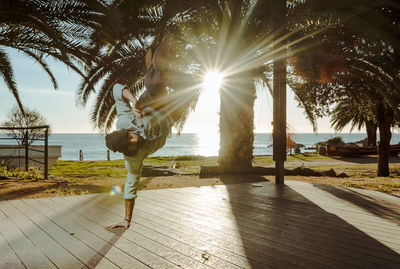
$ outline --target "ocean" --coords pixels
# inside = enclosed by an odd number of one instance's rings
[[[84,160],[106,160],[107,156],[107,149],[105,145],[105,140],[103,135],[99,134],[58,134],[49,135],[49,145],[62,145],[62,153],[61,160],[79,160],[79,152],[82,148]],[[168,139],[164,147],[155,152],[152,156],[176,156],[189,155],[212,156],[217,156],[219,147],[219,134],[208,134],[210,135],[185,133],[180,135],[174,134]],[[345,142],[355,142],[366,138],[366,133],[317,133],[299,133],[294,136],[295,143],[303,144],[307,147],[313,147],[315,143],[323,141],[336,136],[341,136]],[[256,133],[254,143],[254,155],[272,155],[272,137],[270,133]],[[395,132],[392,136],[391,144],[395,144],[400,142],[400,134]],[[123,158],[123,154],[110,152],[110,158],[113,160]],[[14,144],[16,141],[2,140],[2,144]],[[315,151],[301,148],[301,152]],[[0,135],[1,138],[5,135]]]

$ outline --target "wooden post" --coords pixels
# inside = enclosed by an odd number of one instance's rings
[[[284,163],[286,159],[286,56],[285,58],[286,50],[281,47],[286,45],[284,41],[282,42],[277,42],[274,47],[274,50],[280,49],[278,53],[276,53],[273,65],[273,158],[275,162],[276,175],[275,180],[276,184],[284,184]],[[275,17],[273,23],[274,34],[276,35],[276,40],[278,40],[285,34],[286,20],[286,0],[279,0],[274,1],[275,5],[275,11],[274,9]]]
[[[28,135],[29,133],[27,128],[25,131],[25,140],[24,138],[25,146],[25,170],[28,171],[29,160],[27,159],[29,158],[28,153]]]
[[[44,155],[45,153],[44,164],[44,179],[47,179],[48,177],[48,127],[46,127],[45,132],[45,150]]]
[[[110,150],[107,150],[107,161],[110,161]]]
[[[82,149],[80,149],[79,154],[79,161],[83,161],[84,157],[83,158],[83,153]]]

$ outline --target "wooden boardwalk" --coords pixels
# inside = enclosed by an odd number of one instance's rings
[[[400,268],[400,200],[398,196],[362,190],[338,188],[293,181],[287,181],[285,186],[279,187],[272,183],[242,184],[224,186],[140,191],[130,229],[109,231],[103,226],[123,217],[123,202],[120,197],[111,197],[103,194],[37,199],[14,200],[0,202],[0,268],[191,268]]]

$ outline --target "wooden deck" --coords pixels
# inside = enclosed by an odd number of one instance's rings
[[[400,200],[398,196],[362,190],[336,188],[288,180],[283,188],[271,183],[244,184],[210,187],[157,190],[139,192],[132,225],[128,230],[109,231],[103,226],[123,217],[123,202],[120,197],[112,197],[102,194],[52,198],[0,201],[0,268],[9,268],[193,268],[392,268],[400,268]]]

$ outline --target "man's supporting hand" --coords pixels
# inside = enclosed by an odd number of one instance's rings
[[[123,228],[128,229],[130,226],[130,222],[128,220],[124,219],[124,220],[120,222],[107,225],[106,228],[111,229],[119,228]]]

